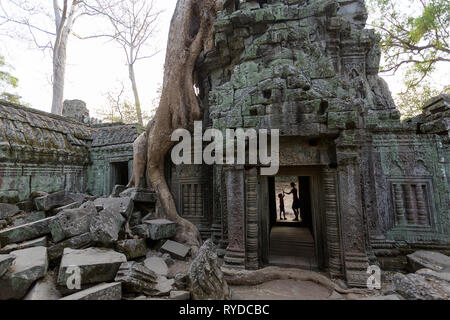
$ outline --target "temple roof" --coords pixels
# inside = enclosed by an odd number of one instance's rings
[[[116,145],[128,144],[134,142],[138,136],[138,129],[136,125],[116,124],[118,125],[112,125],[100,127],[95,128],[92,136],[93,138],[92,147],[98,147]]]

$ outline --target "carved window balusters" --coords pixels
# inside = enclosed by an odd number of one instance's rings
[[[402,226],[408,225],[415,226],[430,226],[430,208],[428,204],[428,184],[424,183],[417,183],[401,182],[399,183],[393,183],[394,201],[396,214],[395,216],[397,225]]]
[[[181,185],[182,201],[182,213],[184,217],[203,217],[203,199],[202,184],[198,183],[187,183]]]

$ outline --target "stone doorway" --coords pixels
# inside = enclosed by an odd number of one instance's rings
[[[322,201],[321,171],[319,167],[313,167],[299,168],[281,168],[277,176],[268,178],[268,224],[265,232],[268,246],[263,254],[265,264],[283,266],[293,266],[310,270],[317,270],[323,268],[323,245],[325,241],[322,220],[323,209],[321,205]],[[291,182],[296,184],[300,204],[299,221],[295,221],[294,211],[292,207],[293,195],[285,195],[284,200],[287,220],[280,219],[279,194],[284,192],[291,192]]]
[[[129,174],[128,161],[123,161],[125,162],[111,162],[110,167],[111,165],[111,177],[110,179],[111,193],[114,186],[118,185],[122,185],[124,186],[128,184],[129,178]]]

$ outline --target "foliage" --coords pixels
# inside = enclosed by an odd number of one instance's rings
[[[17,95],[9,92],[9,90],[14,89],[18,87],[18,79],[9,72],[8,71],[11,67],[7,65],[3,56],[0,56],[0,99],[3,100],[14,103],[20,103],[20,97]]]

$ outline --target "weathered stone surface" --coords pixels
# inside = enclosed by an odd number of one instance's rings
[[[34,199],[36,207],[39,211],[48,211],[54,208],[65,206],[73,203],[77,202],[79,206],[85,201],[87,195],[73,193],[66,191],[61,191],[54,193],[50,194],[40,197]]]
[[[168,239],[174,237],[176,233],[177,224],[173,222],[165,219],[157,219],[155,220],[154,220],[142,221],[149,226],[149,231],[150,237],[153,241],[154,240]]]
[[[428,279],[421,275],[415,274],[411,274],[405,275],[398,273],[393,277],[393,287],[394,291],[401,295],[406,299],[415,300],[441,300],[450,298],[450,290],[448,282],[432,279]]]
[[[152,296],[166,296],[170,294],[170,293],[174,288],[175,280],[173,279],[168,279],[164,276],[158,276],[156,285],[155,286],[155,291]]]
[[[135,262],[122,263],[115,279],[116,282],[121,282],[124,292],[133,293],[139,293],[147,295],[154,295],[158,291],[154,289],[157,283],[157,275],[152,271],[147,268],[142,264]]]
[[[52,211],[53,214],[55,215],[65,210],[71,209],[75,209],[81,206],[80,205],[80,204],[76,202],[60,207],[56,208],[55,207]]]
[[[124,191],[120,194],[120,197],[127,197],[131,198],[134,202],[149,203],[156,203],[157,199],[157,194],[149,190],[138,189],[134,188],[131,188]]]
[[[150,270],[156,273],[157,275],[166,276],[168,275],[168,270],[169,270],[167,265],[163,259],[159,257],[151,257],[149,258],[148,258],[144,261],[144,265]]]
[[[190,292],[188,291],[171,291],[170,294],[170,299],[173,300],[190,300]]]
[[[143,257],[145,256],[147,251],[147,247],[146,243],[144,239],[128,239],[130,240],[125,240],[119,241],[117,242],[115,247],[117,251],[122,253],[126,256],[128,260],[132,260],[136,258]]]
[[[40,238],[32,240],[17,244],[12,244],[8,245],[3,248],[0,249],[0,254],[7,254],[11,252],[16,250],[20,250],[35,247],[46,247],[47,245],[47,237],[45,236]]]
[[[142,219],[142,215],[140,211],[136,211],[131,214],[129,222],[130,227],[133,227],[137,225],[141,224]]]
[[[419,270],[424,268],[433,270],[439,272],[450,272],[450,257],[447,256],[438,252],[428,251],[416,251],[415,253],[407,255],[408,268],[411,272],[415,272]]]
[[[227,300],[231,299],[231,292],[218,263],[217,259],[218,259],[213,242],[209,239],[201,247],[197,256],[191,264],[189,269],[188,280],[189,291],[191,292],[193,300]]]
[[[59,242],[65,239],[73,237],[90,231],[90,227],[92,218],[97,215],[97,211],[93,202],[87,202],[79,208],[75,209],[68,209],[61,212],[55,216],[53,221],[51,222],[49,226],[52,236],[53,242]]]
[[[47,250],[44,246],[15,251],[10,254],[16,258],[6,274],[0,279],[0,300],[19,299],[24,297],[31,285],[37,280],[45,276],[48,267]]]
[[[114,197],[119,197],[122,192],[126,190],[126,186],[122,185],[115,185],[113,191],[111,195]]]
[[[35,283],[27,294],[24,298],[24,300],[57,300],[61,298],[61,295],[56,286],[56,273],[50,270],[44,278],[39,280]]]
[[[12,264],[15,259],[15,257],[16,256],[4,254],[6,255],[1,254],[0,257],[0,278],[7,272],[9,268]]]
[[[46,216],[45,212],[41,211],[35,211],[37,212],[32,212],[28,214],[25,214],[21,215],[11,218],[12,224],[14,227],[34,222],[45,219],[47,217]]]
[[[174,241],[170,240],[169,240],[164,243],[160,250],[161,252],[170,254],[173,258],[178,259],[184,260],[188,255],[190,250],[190,248],[184,245]]]
[[[423,276],[426,278],[432,278],[449,282],[449,287],[450,285],[450,272],[439,272],[429,269],[420,269],[415,273]]]
[[[122,226],[125,222],[124,218],[118,211],[108,208],[103,210],[93,217],[90,224],[90,230],[91,236],[93,241],[104,245],[108,245],[118,240],[120,231]]]
[[[120,214],[126,219],[128,219],[132,213],[133,212],[134,204],[131,198],[127,197],[123,197],[119,198],[99,198],[94,201],[94,202],[97,207],[101,207],[104,209],[108,209]]]
[[[5,219],[9,217],[11,217],[19,213],[20,213],[21,210],[15,205],[11,204],[0,203],[0,220]]]
[[[49,224],[53,221],[54,217],[52,217],[41,220],[27,224],[16,227],[10,228],[0,231],[0,244],[3,246],[14,243],[18,243],[37,238],[45,235],[50,233]]]
[[[121,264],[126,262],[126,258],[123,254],[107,249],[92,248],[77,250],[66,248],[64,251],[59,271],[57,284],[62,286],[66,285],[67,279],[71,276],[66,272],[69,267],[79,267],[81,272],[81,284],[90,284],[113,281]]]
[[[137,225],[131,228],[131,231],[133,235],[138,237],[141,238],[146,239],[150,238],[150,233],[149,226],[146,224],[139,224],[141,225]]]
[[[57,259],[63,256],[64,248],[76,249],[80,249],[88,247],[92,243],[91,234],[88,232],[65,240],[54,245],[48,248],[48,252],[49,260],[52,261]]]
[[[402,297],[396,294],[390,294],[392,295],[387,295],[383,296],[383,295],[373,297],[369,297],[361,300],[381,301],[394,301],[403,300]]]
[[[107,300],[111,301],[116,300],[122,300],[122,285],[119,281],[114,283],[106,283],[100,284],[85,290],[81,291],[65,297],[59,300],[101,300],[105,301]]]

